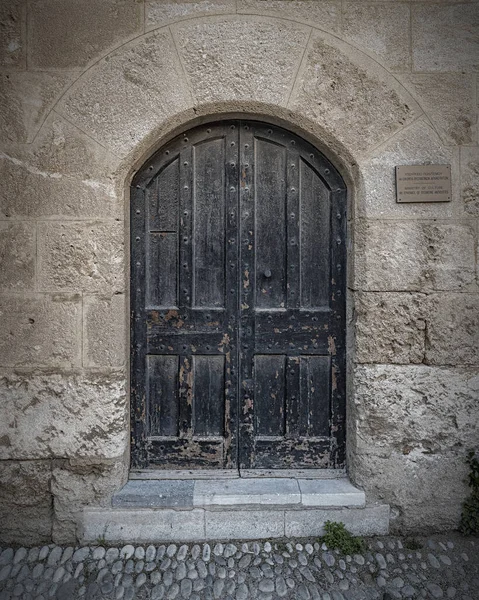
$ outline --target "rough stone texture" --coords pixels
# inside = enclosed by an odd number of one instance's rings
[[[0,539],[0,543],[37,544],[50,541],[52,525],[52,500],[50,492],[51,472],[50,461],[0,461],[0,468]],[[0,436],[0,446],[8,445],[8,437]]]
[[[158,511],[146,509],[140,511],[133,509],[86,509],[84,513],[84,521],[80,539],[87,541],[93,541],[101,537],[107,541],[116,542],[127,540],[134,540],[138,543],[146,543],[159,540],[176,542],[180,539],[184,541],[197,541],[205,539],[204,511],[197,509],[186,511],[180,511],[172,510]]]
[[[85,367],[108,366],[122,366],[125,362],[126,355],[125,350],[126,332],[125,327],[127,320],[125,301],[125,296],[120,293],[112,297],[85,296],[83,300],[84,313],[83,356],[83,362]]]
[[[403,75],[401,79],[418,101],[430,118],[439,135],[445,144],[452,145],[469,144],[475,142],[477,127],[477,109],[475,95],[475,80],[473,75],[459,73],[441,74],[425,74]]]
[[[425,4],[412,7],[412,35],[413,67],[414,71],[479,71],[479,56],[477,51],[479,40],[479,3],[465,3],[454,6],[437,7],[433,10]]]
[[[450,294],[434,294],[429,298],[427,335],[426,340],[426,360],[429,364],[448,365],[479,365],[479,294]]]
[[[72,81],[72,74],[66,73],[57,73],[8,72],[0,74],[0,123],[3,141],[7,140],[15,142],[31,142],[55,101],[68,83]]]
[[[28,146],[11,144],[4,152],[0,151],[0,173],[3,183],[0,190],[0,212],[5,217],[28,218],[43,217],[47,218],[72,217],[98,218],[103,217],[120,217],[122,207],[111,178],[111,173],[117,161],[103,148],[58,115],[53,113],[47,120],[34,143]]]
[[[411,460],[416,454],[429,453],[439,456],[442,451],[449,452],[461,447],[470,448],[476,443],[479,430],[479,407],[477,401],[477,394],[479,390],[479,369],[444,368],[421,365],[362,365],[355,368],[355,390],[353,411],[358,420],[358,449],[361,454],[367,451],[369,445],[377,452],[389,453],[393,451],[407,455],[412,453]]]
[[[194,17],[210,15],[236,13],[236,4],[235,0],[212,0],[186,1],[177,0],[165,2],[164,0],[157,0],[145,2],[145,26],[147,31],[178,21]]]
[[[356,316],[356,361],[367,363],[397,363],[401,364],[420,363],[424,360],[425,352],[425,337],[427,306],[427,296],[423,294],[411,293],[362,293],[357,295],[355,304]]]
[[[119,155],[123,156],[130,151],[156,127],[169,116],[186,109],[189,96],[170,32],[160,31],[142,37],[140,41],[129,45],[108,56],[86,74],[79,81],[62,100],[58,108],[69,119],[101,143],[106,145]]]
[[[315,0],[270,0],[266,2],[263,0],[238,0],[238,12],[248,14],[257,14],[275,16],[279,16],[303,22],[328,32],[339,33],[341,25],[341,8],[340,3],[336,0],[322,0],[320,3]]]
[[[282,537],[284,534],[284,518],[281,510],[277,515],[273,511],[261,510],[244,512],[239,510],[231,511],[224,510],[220,511],[205,511],[205,532],[206,538],[229,539],[244,539],[245,535],[244,522],[248,523],[249,539],[257,539],[273,537]]]
[[[180,54],[194,94],[199,102],[209,102],[223,100],[249,100],[284,105],[290,92],[299,62],[303,53],[309,30],[302,26],[290,23],[239,17],[191,24],[180,24],[174,27],[175,35],[179,48]]]
[[[81,520],[81,514],[84,507],[89,505],[102,506],[107,506],[110,502],[112,494],[125,482],[127,475],[127,462],[122,460],[109,462],[85,462],[63,461],[59,464],[53,466],[52,475],[52,492],[54,500],[53,539],[56,543],[73,543],[77,538],[77,527]]]
[[[357,420],[357,439],[349,461],[355,483],[364,487],[368,498],[375,497],[390,504],[398,518],[391,523],[392,529],[417,533],[427,530],[457,528],[462,502],[467,493],[465,451],[476,444],[479,431],[479,407],[477,403],[479,388],[479,370],[472,370],[416,366],[369,365],[355,367],[356,389],[350,417]]]
[[[355,228],[356,250],[354,288],[370,291],[403,291],[462,290],[475,289],[475,227],[469,220],[453,223],[434,221],[393,221],[359,220]]]
[[[437,134],[425,119],[420,118],[412,125],[399,133],[383,146],[377,148],[368,156],[360,157],[360,163],[361,171],[364,177],[365,197],[364,203],[358,206],[359,216],[366,216],[370,218],[414,218],[427,217],[447,219],[451,217],[457,209],[459,175],[457,165],[457,151],[442,144]],[[406,164],[412,165],[421,164],[450,164],[453,190],[453,198],[451,202],[435,203],[414,203],[396,204],[395,175],[395,166]]]
[[[468,492],[465,484],[467,473],[464,454],[446,453],[431,454],[420,451],[407,455],[390,450],[377,453],[372,449],[366,453],[358,455],[354,461],[355,465],[356,481],[363,485],[369,497],[375,496],[390,504],[395,518],[391,521],[390,526],[392,532],[400,531],[414,535],[429,531],[439,530],[444,531],[458,529],[462,503]]]
[[[39,295],[33,296],[4,296],[0,296],[0,313],[2,321],[0,332],[0,365],[20,367],[24,366],[69,367],[81,364],[81,352],[79,340],[81,313],[81,298],[77,296],[58,295],[54,296]]]
[[[343,23],[342,34],[347,40],[371,53],[393,72],[409,71],[410,67],[410,41],[409,37],[410,23],[409,6],[404,3],[377,4],[373,3],[368,4],[355,1],[343,4]]]
[[[344,523],[348,531],[356,535],[383,535],[389,533],[389,506],[385,505],[380,505],[357,509],[339,509],[334,510],[318,509],[314,509],[307,511],[285,511],[285,535],[288,537],[295,537],[318,536],[324,535],[324,524],[327,520]]]
[[[99,2],[95,0],[37,0],[29,6],[28,22],[29,36],[28,58],[30,66],[37,69],[66,69],[83,67],[94,58],[108,49],[142,32],[143,28],[141,3],[134,0],[103,0]]]
[[[33,289],[34,285],[35,271],[35,229],[32,225],[23,223],[10,223],[0,222],[0,263],[2,266],[0,270],[0,288],[5,289],[14,290]]]
[[[98,292],[96,291],[112,292],[124,290],[124,245],[123,226],[119,223],[89,222],[44,222],[38,225],[38,288],[47,291],[65,289],[79,291]]]
[[[464,208],[467,213],[474,216],[479,216],[479,149],[476,147],[461,148],[461,170],[462,192],[462,197],[464,204]]]
[[[25,68],[25,24],[26,0],[9,0],[0,3],[0,64],[4,66],[18,68]]]
[[[361,154],[366,150],[382,142],[400,129],[417,115],[416,103],[389,75],[374,62],[350,47],[332,40],[325,41],[314,31],[290,103],[291,107],[295,108],[330,132],[349,149]]]
[[[117,458],[123,455],[128,437],[124,375],[112,373],[108,375],[92,374],[73,374],[23,373],[11,374],[3,372],[0,381],[0,437],[4,442],[0,449],[0,459],[11,459],[26,460],[36,458],[75,458],[90,457]]]

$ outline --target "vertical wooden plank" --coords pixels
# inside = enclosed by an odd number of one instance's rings
[[[346,300],[346,239],[347,217],[347,200],[346,189],[342,187],[332,190],[331,225],[331,293],[330,305],[331,309],[329,330],[330,334],[331,362],[331,427],[335,437],[334,444],[331,449],[332,455],[332,463],[336,466],[341,466],[345,463],[346,409]]]
[[[146,218],[144,189],[138,185],[131,187],[131,228],[132,232],[130,249],[131,257],[131,278],[130,295],[131,307],[130,338],[131,350],[130,375],[132,383],[131,388],[131,410],[130,414],[131,426],[131,465],[136,468],[144,468],[148,465],[146,419],[146,333],[145,310],[145,287],[144,283],[146,274],[145,257],[145,222]]]
[[[317,174],[305,161],[301,159],[300,168],[300,175],[301,179],[300,190],[301,232],[300,252],[301,256],[301,307],[306,308],[315,308],[329,305],[330,289],[330,192]]]
[[[178,436],[181,438],[187,438],[191,439],[192,435],[192,415],[193,393],[193,368],[191,355],[179,355],[179,410],[179,428]]]
[[[146,282],[146,302],[148,307],[176,307],[177,303],[177,281],[178,259],[178,245],[176,233],[149,233],[148,240],[147,271]]]
[[[288,438],[293,438],[299,435],[300,392],[299,386],[300,376],[300,359],[296,356],[293,357],[289,356],[286,363],[287,368],[286,373],[286,434]]]
[[[286,148],[262,139],[255,139],[255,199],[256,275],[256,296],[255,305],[259,308],[286,308],[286,245],[285,241],[286,231],[285,207],[286,187]]]
[[[225,177],[226,199],[225,211],[226,215],[225,283],[225,306],[227,318],[227,344],[224,348],[225,362],[225,419],[224,423],[226,467],[238,467],[238,416],[239,348],[239,281],[240,277],[239,252],[239,170],[239,122],[225,122],[224,126],[225,138]]]
[[[180,186],[179,167],[179,156],[163,167],[153,181],[153,185],[148,188],[147,196],[148,212],[148,225],[149,231],[165,231],[176,232],[178,228],[179,186]]]
[[[299,308],[301,299],[300,288],[300,163],[299,152],[289,149],[287,155],[287,199],[286,197],[287,208],[287,308]]]
[[[190,308],[192,304],[192,275],[193,271],[192,240],[192,188],[193,184],[192,169],[192,156],[193,152],[187,136],[185,135],[183,140],[184,146],[180,154],[180,208],[179,257],[179,304],[180,308]]]
[[[303,436],[329,436],[330,402],[330,360],[329,356],[302,356],[300,359],[300,391],[299,434]]]
[[[240,378],[239,387],[241,420],[239,426],[239,468],[254,468],[254,397],[253,370],[254,348],[254,287],[255,249],[256,239],[254,221],[255,223],[255,166],[254,141],[252,124],[245,122],[241,122],[239,140],[240,179],[239,183],[240,193],[240,218],[239,222],[240,236],[240,322],[239,326],[240,364]]]
[[[255,434],[269,436],[284,436],[285,432],[285,377],[286,355],[255,355],[254,368],[255,389],[254,393],[255,403]]]
[[[149,435],[156,436],[178,436],[178,357],[171,355],[153,355],[147,357],[148,389],[148,407]]]
[[[223,436],[224,432],[225,404],[224,371],[225,361],[223,356],[203,356],[195,355],[193,359],[193,435],[206,436]]]
[[[193,304],[197,307],[224,307],[225,268],[225,138],[203,141],[193,147],[194,172],[193,219],[194,227],[193,252],[194,280],[193,290],[194,300]]]

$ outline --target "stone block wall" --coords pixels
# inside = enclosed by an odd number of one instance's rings
[[[451,0],[198,0],[0,0],[0,287],[0,518],[3,543],[73,542],[83,505],[107,505],[112,492],[122,486],[128,473],[128,186],[133,172],[168,138],[204,118],[245,113],[289,127],[317,144],[339,167],[350,188],[350,376],[348,398],[348,467],[352,480],[365,488],[369,498],[391,503],[396,531],[419,531],[456,527],[466,490],[464,457],[468,447],[479,447],[479,321],[478,248],[479,208],[478,80],[479,2]],[[451,204],[395,204],[394,167],[398,164],[448,163],[452,166],[453,198]]]

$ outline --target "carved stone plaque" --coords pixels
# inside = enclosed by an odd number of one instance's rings
[[[408,166],[396,166],[396,197],[397,203],[424,202],[446,202],[451,201],[451,169],[450,165],[412,165]]]

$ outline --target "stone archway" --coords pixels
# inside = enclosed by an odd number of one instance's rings
[[[14,149],[7,160],[8,174],[19,191],[7,208],[10,215],[22,210],[20,204],[28,199],[28,188],[34,188],[42,200],[38,207],[28,206],[27,215],[47,215],[39,227],[39,290],[80,293],[82,298],[62,296],[64,312],[57,316],[49,299],[42,299],[42,309],[56,319],[71,323],[83,309],[82,363],[66,343],[60,349],[59,369],[81,366],[81,373],[55,375],[60,383],[83,397],[84,417],[74,420],[68,410],[57,417],[65,424],[51,441],[42,438],[41,443],[48,455],[79,461],[80,468],[57,467],[54,492],[58,500],[57,539],[70,537],[82,505],[108,502],[111,492],[120,486],[126,477],[127,449],[127,400],[121,391],[127,380],[127,353],[122,345],[127,319],[124,239],[129,224],[125,212],[126,190],[136,169],[161,146],[182,130],[210,119],[252,114],[296,132],[319,148],[342,171],[351,191],[349,216],[357,220],[350,230],[354,244],[355,272],[351,274],[351,299],[356,287],[377,291],[377,281],[387,281],[386,289],[394,289],[393,271],[372,269],[373,256],[385,241],[378,219],[451,216],[450,206],[397,207],[394,202],[393,166],[408,161],[439,161],[451,163],[456,182],[457,162],[452,151],[444,146],[417,102],[393,74],[365,53],[321,29],[289,19],[235,14],[187,19],[146,33],[120,46],[90,65],[61,95],[33,139],[30,155]],[[352,405],[349,424],[350,462],[352,477],[359,471],[361,483],[377,489],[364,443],[356,436],[362,414]],[[6,451],[7,458],[25,457],[34,438],[27,433],[33,421],[18,417],[20,435]],[[65,508],[68,492],[81,481],[84,493],[73,508]],[[52,385],[49,374],[33,375],[31,386],[43,388]],[[369,351],[363,337],[356,349],[367,362]],[[100,474],[89,468],[91,464],[101,465]],[[23,163],[31,167],[24,178]],[[125,318],[111,320],[111,313]]]

